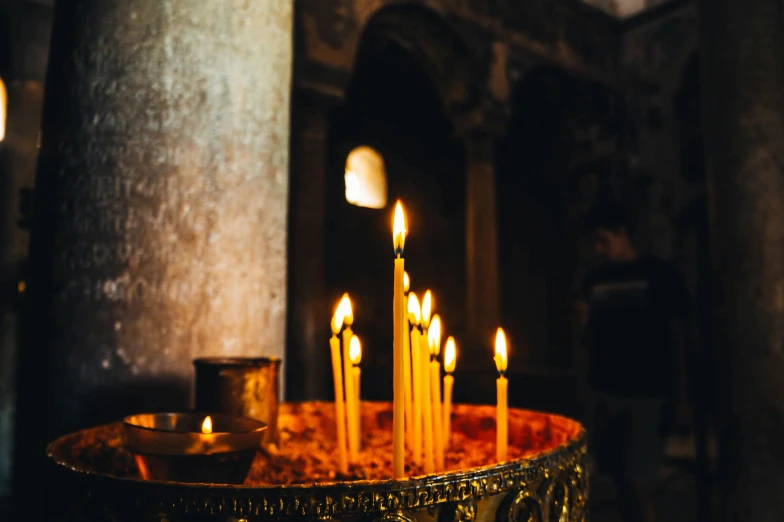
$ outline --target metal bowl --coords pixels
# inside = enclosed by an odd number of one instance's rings
[[[123,425],[128,448],[133,455],[141,478],[147,480],[204,483],[240,484],[244,482],[261,442],[263,434],[267,427],[263,422],[243,417],[212,413],[158,413],[134,415],[124,418]],[[208,414],[212,422],[211,433],[202,433],[201,425]]]
[[[50,444],[48,453],[55,466],[55,487],[51,488],[59,513],[65,520],[130,522],[223,521],[344,520],[362,522],[472,522],[476,520],[496,522],[582,522],[587,515],[588,478],[584,463],[586,448],[585,433],[580,423],[560,416],[510,408],[510,447],[518,441],[529,424],[545,425],[554,434],[553,443],[529,457],[467,469],[413,477],[403,480],[370,480],[259,487],[243,485],[211,485],[148,481],[122,474],[110,466],[96,467],[85,459],[84,447],[118,433],[117,425],[102,426],[67,435]],[[279,430],[300,426],[310,427],[329,422],[332,404],[316,403],[280,404]],[[494,406],[455,405],[453,409],[452,429],[484,436],[494,431]],[[390,403],[363,403],[363,429],[386,429],[391,410]]]

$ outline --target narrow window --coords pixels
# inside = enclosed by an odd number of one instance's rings
[[[347,157],[345,169],[345,194],[347,202],[356,206],[377,209],[385,208],[387,201],[387,179],[383,159],[377,151],[367,146],[360,146],[353,149]]]

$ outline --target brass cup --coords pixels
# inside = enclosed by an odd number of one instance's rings
[[[126,417],[123,422],[128,448],[133,455],[141,476],[144,480],[171,481],[191,483],[210,483],[243,484],[260,444],[262,436],[267,427],[263,422],[253,419],[216,413],[209,413],[212,420],[212,433],[202,433],[201,427],[206,415],[201,413],[160,413],[156,414],[140,414]]]
[[[211,411],[257,419],[269,426],[262,439],[262,445],[278,444],[278,409],[280,397],[280,370],[281,360],[277,358],[210,357],[194,359],[193,363],[195,368],[195,410],[205,412]]]

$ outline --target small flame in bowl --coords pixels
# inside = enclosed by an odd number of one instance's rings
[[[211,434],[213,430],[212,421],[211,416],[206,416],[202,424],[201,431],[205,434]]]

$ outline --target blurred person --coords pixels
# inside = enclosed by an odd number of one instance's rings
[[[686,355],[689,348],[692,310],[690,293],[685,282],[669,264],[652,256],[639,253],[631,240],[629,215],[621,205],[607,204],[589,211],[584,217],[584,230],[591,235],[594,251],[602,261],[598,268],[586,275],[582,283],[583,301],[577,308],[583,322],[588,364],[587,384],[590,398],[589,439],[598,470],[611,476],[618,492],[619,506],[624,522],[654,522],[654,488],[663,457],[665,439],[676,423],[689,422],[690,413],[686,393]]]

